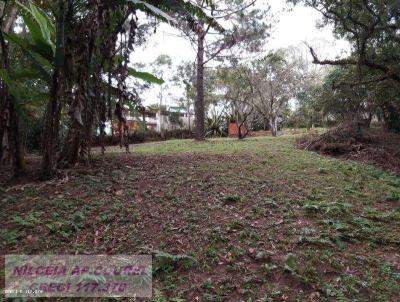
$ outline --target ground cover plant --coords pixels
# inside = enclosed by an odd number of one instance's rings
[[[132,154],[109,153],[103,158],[96,155],[92,168],[80,167],[63,171],[58,177],[47,182],[30,182],[1,186],[1,254],[130,254],[153,253],[154,301],[397,301],[400,284],[400,178],[394,174],[364,163],[328,157],[295,148],[295,135],[276,137],[256,137],[243,140],[217,139],[199,143],[189,140],[175,140],[131,146]]]

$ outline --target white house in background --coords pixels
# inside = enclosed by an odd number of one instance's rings
[[[186,108],[177,106],[170,106],[163,110],[155,109],[150,107],[146,107],[145,116],[146,125],[147,129],[151,129],[159,132],[171,130],[180,129],[190,130],[194,128],[195,115],[193,111],[188,112]],[[133,116],[128,114],[126,117],[130,130],[134,130],[141,127],[143,121],[143,117],[139,115]],[[181,122],[180,125],[171,123],[170,118],[171,113],[178,114]],[[106,135],[111,135],[112,131],[112,126],[110,121],[108,121],[104,124],[106,125],[105,130]],[[116,120],[113,121],[114,131],[118,131],[117,130],[118,125]],[[97,129],[97,134],[99,134],[99,129]]]
[[[176,106],[171,106],[167,108],[166,112],[158,112],[159,123],[158,124],[157,131],[179,129],[185,129],[189,130],[193,129],[194,121],[194,112],[190,110],[188,112],[187,108]],[[177,114],[181,123],[180,124],[175,124],[171,123],[170,118],[169,119],[170,114]]]
[[[150,107],[146,107],[146,112],[145,117],[146,125],[148,129],[152,129],[158,132],[161,132],[167,130],[181,129],[185,129],[189,130],[194,128],[194,113],[191,109],[189,112],[186,108],[177,106],[172,106],[165,108],[165,110],[155,110]],[[178,115],[182,125],[171,123],[170,117],[171,113]]]

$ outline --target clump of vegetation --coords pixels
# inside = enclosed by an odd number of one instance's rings
[[[229,195],[224,198],[224,203],[229,204],[237,203],[241,202],[241,197],[238,195]]]
[[[341,154],[353,151],[357,151],[363,148],[365,143],[371,142],[371,138],[368,134],[366,129],[360,121],[352,121],[343,123],[320,135],[314,134],[309,134],[297,140],[298,147],[302,149],[314,151],[319,151],[328,154]]]
[[[400,171],[400,154],[397,147],[393,147],[393,143],[399,139],[395,134],[390,134],[384,131],[371,127],[361,120],[353,120],[344,122],[322,134],[319,135],[311,133],[296,140],[297,147],[301,149],[319,152],[323,154],[338,156],[343,156],[349,159],[363,161],[369,163],[375,164],[383,168],[399,173]]]
[[[196,259],[191,256],[183,254],[175,255],[169,253],[156,250],[153,254],[155,262],[154,265],[154,273],[161,272],[170,272],[179,268],[184,270],[188,269],[192,267],[197,263]]]

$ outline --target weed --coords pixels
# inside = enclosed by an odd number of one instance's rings
[[[157,250],[153,252],[154,260],[153,269],[154,273],[161,272],[170,272],[178,268],[181,268],[186,270],[192,267],[197,264],[196,259],[191,256],[185,255],[175,255]]]
[[[242,198],[238,195],[227,195],[229,196],[225,196],[224,201],[224,203],[228,204],[232,204],[241,202]]]
[[[3,240],[4,240],[9,244],[16,244],[24,235],[25,237],[25,232],[14,229],[12,230],[4,230],[2,234]]]

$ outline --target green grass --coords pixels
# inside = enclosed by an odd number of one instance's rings
[[[194,301],[197,296],[200,301],[283,301],[308,301],[312,298],[324,301],[395,301],[398,297],[400,282],[399,258],[400,238],[400,178],[373,166],[351,161],[344,161],[296,149],[293,136],[249,138],[241,141],[233,139],[217,139],[199,143],[189,140],[175,140],[131,146],[132,154],[126,155],[118,148],[109,148],[104,159],[97,155],[93,168],[73,171],[65,183],[58,181],[45,185],[32,184],[22,190],[17,187],[0,196],[2,210],[0,217],[4,225],[1,231],[2,250],[6,253],[116,253],[157,253],[169,261],[156,268],[154,276],[155,295],[153,301]],[[189,267],[181,263],[181,259],[195,259]]]
[[[273,143],[273,148],[279,148],[294,136],[285,136],[277,140],[272,137],[259,137],[249,138],[240,141],[236,139],[229,138],[209,139],[203,142],[197,142],[191,139],[180,140],[174,139],[165,141],[140,144],[130,145],[131,152],[138,154],[170,155],[173,154],[197,153],[214,154],[229,154],[247,151],[251,152],[262,146],[269,142]],[[111,147],[107,147],[107,153],[112,153],[123,154],[126,152],[118,146],[113,146]]]

